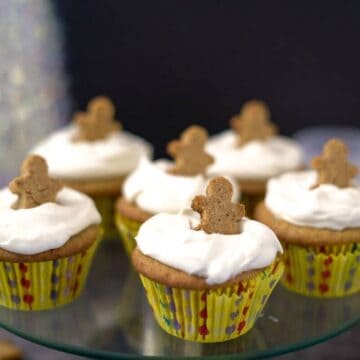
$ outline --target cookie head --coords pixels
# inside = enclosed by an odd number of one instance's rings
[[[264,102],[257,100],[253,100],[244,104],[239,114],[233,117],[230,121],[231,126],[239,136],[238,145],[241,146],[253,140],[265,140],[270,137],[271,137],[277,133],[277,128],[270,120],[270,110]]]
[[[31,155],[25,159],[21,166],[21,173],[22,175],[27,174],[33,175],[37,174],[41,176],[46,176],[48,173],[48,166],[46,161],[43,157],[36,155]]]
[[[270,121],[270,112],[268,107],[263,101],[257,100],[251,100],[244,104],[244,105],[241,110],[240,115],[243,119],[250,119],[251,122],[258,123],[265,123],[269,121]]]
[[[339,139],[331,139],[324,145],[322,154],[314,158],[311,163],[312,168],[317,171],[317,182],[310,188],[313,189],[323,184],[331,184],[341,188],[349,187],[353,178],[357,175],[358,169],[355,165],[348,161],[348,148],[346,144]]]
[[[176,175],[192,176],[205,173],[208,166],[214,162],[213,157],[205,152],[205,147],[208,137],[206,129],[196,125],[194,125],[185,130],[181,135],[179,140],[174,140],[169,143],[167,147],[167,151],[174,159],[175,165],[168,170],[169,173]]]
[[[205,145],[208,139],[208,134],[205,128],[204,128],[200,126],[194,125],[190,127],[187,130],[182,133],[180,138],[183,143],[188,144],[197,144],[199,148],[200,147],[206,146]]]
[[[236,234],[240,232],[240,221],[245,215],[245,209],[244,205],[238,203],[234,203],[231,201],[233,190],[232,185],[225,177],[214,177],[209,183],[206,190],[206,196],[200,195],[194,198],[191,205],[192,209],[200,214],[201,220],[196,230],[202,230],[209,234],[213,233],[228,234]]]
[[[73,117],[73,121],[77,127],[77,132],[72,140],[75,142],[80,141],[88,141],[88,142],[100,140],[106,138],[110,133],[121,130],[121,126],[120,123],[116,122],[114,118],[115,114],[115,107],[109,98],[102,96],[97,96],[88,103],[86,112],[76,112]]]
[[[324,146],[323,151],[324,157],[331,158],[343,157],[347,157],[349,152],[346,144],[340,140],[333,138],[335,139],[330,139]]]
[[[206,189],[206,196],[209,197],[217,198],[222,199],[225,201],[231,201],[233,193],[233,188],[232,184],[228,180],[223,177],[217,177],[213,179],[212,179]]]
[[[45,159],[37,155],[31,155],[26,158],[21,167],[21,174],[10,182],[9,187],[10,191],[19,196],[18,199],[13,205],[13,209],[26,209],[35,207],[48,202],[55,202],[57,194],[63,186],[56,180],[49,177],[48,172],[48,167]]]
[[[89,101],[89,102],[87,106],[87,110],[88,114],[89,114],[100,121],[111,123],[113,121],[115,113],[115,108],[113,104],[109,98],[104,96],[98,96]]]

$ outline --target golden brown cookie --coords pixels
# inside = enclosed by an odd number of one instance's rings
[[[137,248],[132,252],[132,262],[136,270],[148,278],[165,285],[176,288],[193,289],[212,289],[238,283],[242,281],[250,279],[256,276],[262,269],[257,269],[243,272],[222,284],[212,285],[207,284],[205,279],[195,275],[191,275],[164,264],[150,257],[145,255]]]
[[[206,153],[204,149],[208,138],[207,130],[202,127],[194,125],[184,131],[181,135],[179,140],[175,140],[169,143],[167,147],[167,152],[175,159],[175,166],[171,168],[167,171],[172,174],[192,176],[193,175],[204,174],[208,166],[214,162],[213,157]]]
[[[23,354],[21,350],[18,346],[7,340],[0,340],[0,360],[22,360],[23,358]]]
[[[202,230],[208,233],[235,234],[239,233],[239,222],[245,214],[245,208],[243,204],[235,203],[231,201],[233,190],[232,185],[228,180],[223,177],[214,177],[209,183],[206,190],[206,196],[200,195],[194,198],[191,205],[192,209],[200,214],[201,220],[197,228],[198,230]]]
[[[48,167],[46,161],[41,156],[35,155],[30,155],[24,161],[21,168],[21,175],[12,180],[9,185],[10,191],[18,195],[18,200],[11,206],[15,209],[23,209],[35,207],[48,202],[55,202],[58,191],[63,187],[60,182],[48,176]]]
[[[279,238],[281,241],[301,245],[318,245],[345,244],[356,243],[360,242],[360,228],[356,228],[346,229],[339,231],[328,229],[314,228],[312,227],[295,225],[276,217],[262,202],[255,208],[255,219],[265,224],[271,228]]]
[[[277,133],[277,128],[270,120],[270,113],[268,107],[264,102],[257,100],[252,100],[244,104],[239,114],[231,118],[230,123],[231,127],[238,133],[239,137],[238,145],[240,146],[254,140],[265,140]]]
[[[345,143],[338,139],[331,139],[323,146],[323,153],[312,160],[311,165],[318,173],[318,178],[316,183],[311,188],[315,188],[322,184],[332,184],[338,187],[343,188],[350,186],[352,178],[356,176],[359,169],[348,161],[348,148]]]
[[[115,112],[115,107],[109,98],[104,96],[99,96],[94,98],[88,103],[86,112],[79,112],[75,113],[73,120],[78,127],[78,131],[72,141],[94,141],[106,138],[111,132],[117,131],[121,130],[121,124],[114,120]]]

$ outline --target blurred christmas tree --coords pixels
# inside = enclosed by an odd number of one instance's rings
[[[63,123],[68,115],[68,104],[66,94],[66,83],[63,68],[62,40],[57,20],[50,2],[46,0],[13,0],[0,2],[0,114],[0,182],[3,183],[18,172],[18,167],[24,156],[33,144]]]

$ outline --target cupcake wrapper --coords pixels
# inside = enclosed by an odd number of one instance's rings
[[[99,212],[102,218],[102,227],[104,230],[103,238],[113,238],[117,236],[117,231],[114,222],[114,206],[116,197],[107,195],[109,196],[94,196],[92,197]]]
[[[14,262],[0,262],[0,305],[13,309],[29,311],[49,309],[67,304],[76,298],[81,292],[84,286],[85,282],[93,257],[99,242],[99,238],[86,251],[64,258],[49,261],[20,263]]]
[[[121,237],[123,244],[124,248],[129,256],[135,248],[136,246],[136,242],[135,238],[142,223],[132,220],[129,219],[118,213],[115,216],[115,223],[117,227]]]
[[[146,294],[156,320],[161,328],[171,335],[196,342],[220,342],[230,340],[244,334],[252,328],[257,318],[262,311],[272,291],[283,273],[283,264],[277,260],[254,278],[221,288],[204,290],[193,290],[172,288],[156,282],[140,274],[141,280],[146,291]]]
[[[360,291],[360,244],[335,245],[319,246],[308,246],[304,247],[290,244],[284,244],[285,252],[284,258],[285,266],[285,272],[281,283],[288,289],[306,296],[321,297],[343,297]]]

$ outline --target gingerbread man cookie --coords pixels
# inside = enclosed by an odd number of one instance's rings
[[[23,163],[21,169],[21,175],[12,180],[9,185],[10,191],[18,195],[18,200],[13,204],[13,209],[23,209],[35,207],[47,202],[55,202],[58,191],[63,187],[58,180],[53,179],[48,176],[48,167],[45,159],[37,155],[32,155],[27,157]]]
[[[7,340],[0,340],[0,360],[19,360],[23,359],[23,354],[20,348],[15,345],[9,341]]]
[[[191,205],[192,209],[200,214],[201,218],[200,224],[198,225],[197,230],[202,230],[208,233],[235,234],[240,232],[239,222],[245,215],[245,208],[243,204],[235,203],[231,201],[233,190],[232,185],[228,180],[223,177],[214,177],[209,183],[206,190],[206,196],[200,195],[194,198]]]
[[[269,110],[267,106],[264,102],[257,100],[253,100],[244,104],[239,114],[230,119],[230,123],[232,128],[237,132],[239,136],[239,140],[238,142],[239,146],[243,145],[251,141],[256,140],[265,140],[270,137],[277,133],[277,128],[270,120],[270,114]]]
[[[311,188],[315,188],[322,184],[332,184],[338,187],[343,188],[350,186],[352,177],[353,178],[358,174],[358,168],[348,161],[348,149],[345,143],[338,139],[331,139],[323,146],[323,153],[312,160],[311,165],[318,173],[318,178],[316,183]]]
[[[167,147],[167,152],[175,159],[175,166],[171,168],[167,171],[172,174],[192,176],[190,175],[204,174],[208,166],[214,162],[213,157],[206,153],[204,150],[208,137],[207,131],[202,127],[194,125],[185,130],[181,135],[179,140],[175,140],[170,142]]]
[[[75,114],[73,120],[76,124],[78,128],[78,132],[73,139],[75,141],[94,141],[106,138],[109,133],[121,130],[121,125],[114,120],[115,108],[110,99],[104,96],[97,96],[88,103],[86,112],[79,112]]]

